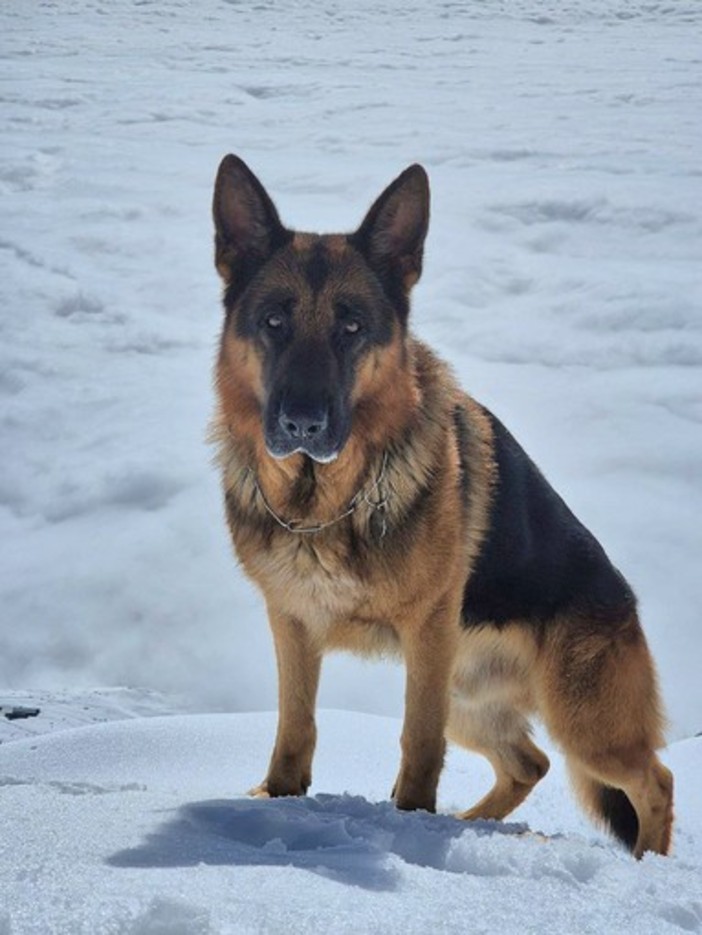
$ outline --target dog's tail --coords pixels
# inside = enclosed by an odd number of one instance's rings
[[[611,834],[639,859],[645,850],[651,850],[663,854],[669,853],[672,833],[672,776],[655,755],[647,774],[647,794],[638,804],[645,812],[640,816],[632,800],[624,790],[605,783],[596,777],[580,764],[568,763],[569,770],[575,790],[585,809],[600,826]]]
[[[639,819],[633,804],[623,790],[605,784],[595,778],[581,766],[569,762],[569,769],[574,788],[584,808],[598,824],[620,841],[629,851],[633,852],[639,835]]]

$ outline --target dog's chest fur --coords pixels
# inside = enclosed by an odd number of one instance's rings
[[[292,618],[303,624],[311,640],[322,652],[334,649],[343,650],[370,657],[395,657],[399,650],[398,635],[390,622],[393,607],[398,604],[398,593],[384,578],[354,569],[344,535],[324,534],[323,539],[316,536],[296,535],[286,531],[274,532],[272,540],[266,548],[241,549],[236,529],[232,529],[234,540],[245,570],[263,591],[270,611]]]
[[[262,588],[268,599],[287,614],[301,620],[316,630],[325,631],[333,622],[354,617],[367,601],[368,591],[359,577],[351,572],[344,550],[340,547],[318,545],[311,537],[284,532],[277,534],[273,548],[253,552],[244,562],[246,569]]]

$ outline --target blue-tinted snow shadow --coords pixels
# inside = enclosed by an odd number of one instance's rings
[[[399,862],[391,859],[394,854],[406,863],[444,870],[451,869],[449,858],[452,841],[462,835],[515,835],[527,830],[526,825],[491,822],[465,822],[446,816],[400,812],[389,802],[373,804],[361,797],[321,795],[307,798],[215,800],[186,804],[173,817],[148,836],[142,845],[115,853],[106,861],[110,866],[123,868],[180,867],[202,864],[221,866],[289,866],[307,870],[343,883],[377,891],[392,890],[399,885],[401,875]]]

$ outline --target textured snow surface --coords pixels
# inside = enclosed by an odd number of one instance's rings
[[[228,150],[241,154],[268,185],[286,222],[304,229],[353,229],[379,191],[411,161],[423,161],[431,176],[434,208],[423,279],[415,294],[414,329],[450,359],[467,388],[497,412],[633,582],[660,671],[675,738],[702,730],[702,681],[699,677],[700,537],[702,453],[702,342],[701,5],[698,1],[464,2],[201,0],[35,2],[3,0],[0,10],[0,199],[0,504],[2,641],[0,685],[12,689],[139,685],[182,695],[199,709],[262,709],[275,704],[275,674],[263,606],[232,561],[205,432],[213,404],[210,377],[221,314],[212,257],[211,186],[218,161]],[[402,704],[402,673],[341,658],[329,662],[320,697],[326,706],[398,715]]]
[[[389,718],[337,711],[323,711],[312,796],[304,799],[256,800],[242,794],[263,775],[275,727],[274,714],[175,716],[125,720],[64,731],[0,745],[0,793],[3,817],[0,850],[0,932],[7,935],[214,935],[291,932],[464,933],[671,933],[702,931],[702,819],[699,808],[699,776],[702,769],[702,738],[672,745],[665,759],[676,772],[678,827],[673,858],[648,855],[639,864],[586,824],[569,794],[557,756],[552,771],[509,823],[479,822],[469,825],[450,816],[484,792],[489,774],[477,758],[452,750],[440,787],[440,815],[400,813],[386,800],[398,761],[400,722]]]

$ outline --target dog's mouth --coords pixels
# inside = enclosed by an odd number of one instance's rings
[[[306,455],[316,462],[322,464],[327,464],[336,460],[340,453],[340,449],[336,449],[328,450],[314,445],[300,444],[296,447],[291,447],[287,445],[283,445],[266,439],[266,448],[270,456],[277,460],[283,460],[291,455],[301,453]]]
[[[305,454],[318,463],[323,464],[331,463],[339,456],[350,434],[351,416],[345,417],[331,406],[292,411],[289,407],[278,406],[274,408],[269,408],[264,417],[264,432],[266,448],[270,456],[279,461],[297,453]]]

